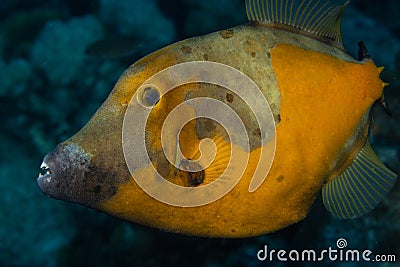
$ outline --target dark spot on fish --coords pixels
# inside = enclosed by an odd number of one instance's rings
[[[192,48],[189,46],[183,46],[181,49],[184,54],[190,54],[192,52]]]
[[[252,51],[251,54],[251,55],[254,59],[256,56],[256,52]]]
[[[282,182],[284,180],[284,176],[282,175],[281,175],[276,179],[278,183]]]
[[[196,121],[196,131],[199,139],[201,139],[209,137],[209,134],[215,131],[218,124],[214,121],[207,118],[197,118]]]
[[[281,118],[280,114],[274,114],[273,117],[274,115],[274,119],[276,124],[280,123],[281,119]]]
[[[207,61],[209,60],[209,58],[208,54],[203,54],[203,59]]]
[[[185,181],[189,187],[194,187],[199,185],[203,183],[205,178],[205,174],[204,170],[202,170],[197,172],[193,172],[178,170],[178,175],[184,178],[187,181]],[[185,159],[183,161],[182,159],[181,165],[186,168],[188,167],[189,161]]]
[[[254,136],[261,137],[261,130],[259,128],[255,128],[257,129],[254,129],[252,133],[253,133]]]
[[[267,58],[270,59],[271,59],[271,55],[270,52],[267,52]]]
[[[188,175],[189,179],[188,181],[190,186],[197,186],[203,183],[205,176],[204,170],[202,170],[198,172],[189,172]]]
[[[116,189],[113,185],[118,179],[114,174],[103,170],[94,165],[89,165],[89,172],[86,173],[84,182],[83,183],[86,190],[86,197],[88,198],[88,202],[98,202],[103,201],[110,198],[116,194]]]
[[[237,231],[234,229],[232,229],[231,232],[233,232],[233,233]]]
[[[97,195],[98,194],[101,192],[101,186],[98,185],[93,188],[93,193]]]
[[[234,99],[234,96],[232,94],[228,93],[226,95],[226,100],[230,103],[232,103]]]
[[[293,39],[294,43],[301,43],[300,39],[298,37],[294,36],[293,35]]]
[[[229,39],[233,37],[234,33],[234,32],[231,28],[230,30],[226,30],[220,31],[220,33],[223,39]]]
[[[113,196],[117,194],[118,189],[119,188],[115,186],[111,186],[110,189],[111,195]]]

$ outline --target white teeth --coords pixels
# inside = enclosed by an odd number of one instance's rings
[[[49,168],[47,164],[43,161],[40,167],[41,168]]]
[[[50,174],[50,169],[48,165],[43,161],[40,167],[42,170],[46,170],[46,172],[44,175],[41,171],[39,174],[39,175],[38,179],[45,176],[45,174]],[[50,175],[46,175],[46,179],[44,180],[48,183],[51,182],[52,176]]]

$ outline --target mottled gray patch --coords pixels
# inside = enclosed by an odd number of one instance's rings
[[[184,54],[191,54],[192,52],[192,48],[189,46],[182,46],[182,48],[181,49]]]
[[[230,103],[232,103],[234,99],[234,95],[229,93],[227,93],[226,96],[226,100]]]
[[[235,32],[231,29],[226,30],[220,31],[220,35],[221,35],[223,39],[229,39],[233,37],[234,33]]]
[[[93,207],[100,202],[108,199],[116,194],[118,186],[121,181],[116,175],[109,171],[101,169],[94,164],[91,155],[86,153],[79,146],[68,144],[62,144],[57,146],[55,150],[48,154],[43,161],[48,168],[50,173],[38,179],[39,186],[46,195],[57,199],[74,202]]]

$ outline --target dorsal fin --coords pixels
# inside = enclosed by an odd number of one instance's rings
[[[329,0],[246,0],[246,9],[248,20],[252,22],[256,22],[266,26],[275,27],[291,31],[298,32],[333,45],[343,50],[343,45],[341,31],[341,22],[343,13],[350,0],[341,5],[336,5]]]

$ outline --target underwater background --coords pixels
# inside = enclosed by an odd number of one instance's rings
[[[213,267],[226,266],[291,266],[290,262],[260,262],[256,253],[266,245],[271,249],[313,249],[319,251],[329,247],[336,248],[336,240],[345,238],[350,249],[369,249],[375,254],[396,255],[396,262],[375,263],[376,266],[400,266],[400,186],[398,182],[380,206],[368,215],[358,219],[345,221],[334,218],[324,209],[320,199],[315,202],[309,215],[304,221],[275,233],[253,238],[237,239],[211,239],[177,235],[125,222],[78,205],[58,201],[45,197],[38,188],[36,181],[43,156],[54,148],[56,144],[68,138],[83,126],[107,97],[121,73],[136,60],[159,48],[182,39],[219,30],[246,23],[245,9],[243,0],[17,0],[0,0],[0,235],[0,267],[25,266],[61,267],[68,266],[195,266]],[[394,114],[389,118],[379,106],[374,113],[373,134],[373,146],[384,163],[397,173],[400,174],[400,40],[400,0],[373,1],[369,0],[353,0],[345,13],[342,28],[346,48],[352,55],[357,56],[357,41],[364,41],[377,65],[386,67],[381,79],[392,84],[385,89],[386,101]],[[368,266],[367,262],[323,261],[319,265],[334,266]],[[309,266],[315,263],[299,262],[297,266]]]

